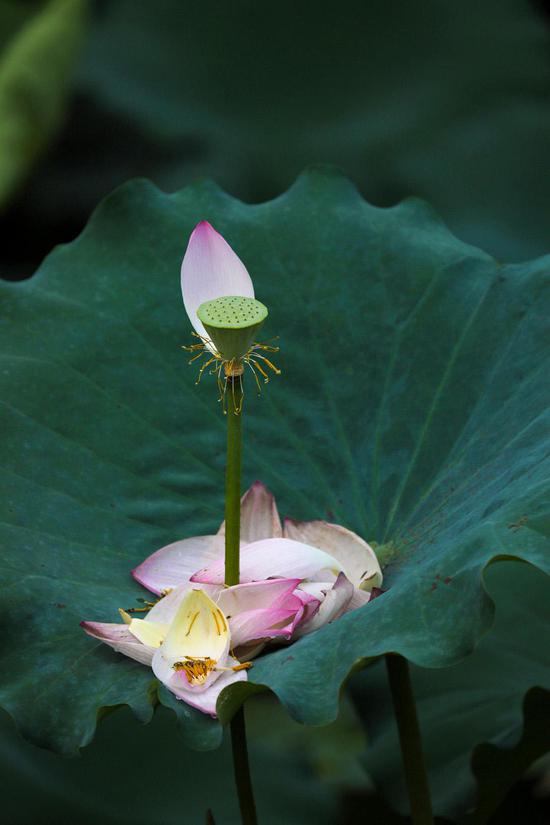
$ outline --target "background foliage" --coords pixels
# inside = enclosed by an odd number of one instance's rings
[[[308,162],[329,160],[345,168],[371,202],[385,207],[412,193],[430,199],[458,236],[504,259],[521,260],[547,251],[549,177],[545,173],[550,115],[548,105],[548,22],[544,4],[517,0],[501,2],[346,2],[313,11],[287,2],[261,7],[248,2],[202,6],[165,0],[156,3],[2,0],[0,7],[0,192],[2,197],[0,271],[7,278],[27,278],[54,244],[74,238],[101,197],[130,176],[145,175],[170,192],[204,173],[235,195],[253,203],[279,195]],[[4,409],[18,436],[3,443],[8,523],[30,530],[24,542],[17,533],[18,564],[8,567],[8,588],[35,554],[80,565],[81,544],[59,544],[59,533],[101,542],[129,546],[128,516],[142,555],[181,529],[180,493],[192,480],[202,503],[193,506],[193,525],[213,525],[221,503],[204,508],[222,463],[190,469],[182,455],[178,470],[162,472],[151,459],[152,426],[181,426],[177,404],[158,412],[169,391],[155,382],[159,361],[143,351],[143,335],[169,349],[172,375],[186,376],[176,347],[184,333],[179,303],[170,308],[169,325],[177,334],[157,329],[167,310],[147,281],[138,314],[103,292],[96,307],[103,317],[99,328],[78,290],[69,297],[67,284],[95,277],[107,261],[100,256],[85,266],[71,253],[59,253],[67,269],[51,296],[39,284],[27,309],[13,313],[12,293],[4,305],[18,329],[7,351],[19,350],[4,376],[23,386],[6,389]],[[401,524],[405,547],[431,539],[445,512],[455,467],[430,454],[432,439],[444,450],[473,434],[472,466],[507,438],[503,421],[528,423],[531,399],[544,400],[540,354],[530,319],[546,305],[533,285],[542,281],[547,263],[509,269],[509,282],[490,292],[485,308],[461,334],[450,318],[438,317],[438,291],[419,306],[418,326],[424,325],[427,372],[442,365],[459,339],[469,371],[441,394],[435,418],[422,437],[423,393],[402,396],[398,381],[407,372],[401,349],[388,350],[414,288],[384,321],[368,329],[369,355],[375,356],[363,380],[380,391],[388,356],[395,372],[379,423],[403,402],[420,445],[410,477],[400,479],[398,469],[406,454],[408,433],[393,458],[365,465],[378,468],[379,501],[365,514],[357,491],[371,481],[359,465],[353,503],[324,502],[342,521],[385,545],[390,584],[399,582],[402,568],[391,544],[397,515],[415,510],[418,478],[443,482],[442,511],[416,529]],[[424,707],[435,708],[441,691],[448,691],[459,672],[484,688],[484,696],[508,697],[508,716],[495,709],[477,716],[464,709],[472,737],[448,739],[449,751],[431,750],[440,812],[462,817],[476,790],[467,764],[473,748],[485,739],[495,744],[476,750],[475,768],[490,796],[493,778],[483,765],[498,763],[512,782],[539,753],[522,750],[511,768],[490,748],[519,741],[523,691],[546,682],[538,660],[522,649],[514,691],[508,692],[499,625],[465,666],[416,673]],[[502,454],[507,485],[502,490],[483,479],[505,519],[497,533],[484,527],[476,536],[475,559],[482,544],[515,553],[519,546],[541,560],[540,534],[546,530],[538,481],[522,499],[515,498],[536,455],[522,439]],[[113,478],[105,445],[120,414],[121,429],[134,388],[119,383],[117,401],[106,398],[75,458],[74,435],[79,442],[88,412],[89,379],[120,380],[116,360],[123,351],[146,371],[159,406],[148,409],[137,440],[120,441],[120,448],[151,469],[136,481],[133,467]],[[258,456],[268,434],[258,417],[249,471],[270,481],[291,515],[314,517],[297,467],[277,471]],[[56,575],[39,617],[27,608],[38,577],[35,572],[21,594],[29,638],[45,619],[64,629],[75,598],[74,586]],[[507,564],[492,596],[505,607],[521,611],[527,595],[529,642],[540,613],[532,594],[546,585]],[[318,275],[324,309],[334,300],[320,275],[324,268],[328,284],[340,265],[299,256],[299,233],[285,228],[278,242],[284,266]],[[476,581],[464,604],[454,656],[465,655],[492,612]],[[97,754],[111,752],[113,738],[151,736],[150,748],[166,736],[170,715],[162,709],[147,735],[127,714],[105,721],[105,744],[94,744]],[[393,802],[398,765],[385,714],[369,724],[379,762],[372,774],[381,788],[390,776]],[[71,767],[22,743],[21,787],[35,787],[45,758],[65,790]],[[464,270],[456,263],[463,309],[469,309],[492,264],[468,250]],[[41,708],[23,724],[35,739],[68,736],[60,711],[64,688],[43,718]],[[327,774],[314,762],[303,775],[303,795],[320,797],[332,813],[335,797],[317,779]],[[347,762],[346,777],[338,779],[350,806],[369,790]],[[396,249],[386,242],[376,263],[390,271],[403,263],[405,223]],[[414,233],[433,246],[434,220],[419,207],[412,207]],[[178,222],[165,266],[170,277],[183,248],[186,226]],[[55,375],[27,358],[30,351],[71,364],[71,371]],[[313,414],[333,407],[305,372],[303,376]],[[189,203],[189,227],[198,208],[225,209],[219,196],[206,186],[202,202]],[[330,701],[307,721],[329,721],[345,666],[336,671]],[[133,264],[160,272],[156,236]],[[385,695],[380,667],[368,670],[368,689],[382,708]],[[73,801],[61,790],[55,803],[48,789],[43,811],[72,812]],[[270,419],[284,408],[276,385],[258,408]],[[74,612],[91,616],[104,593],[102,580]],[[65,470],[57,474],[55,495],[43,504],[61,444],[66,451]],[[501,392],[480,394],[500,352]],[[433,599],[448,600],[453,586],[435,569]],[[14,823],[31,817],[27,795],[21,791],[12,813]],[[366,415],[361,393],[339,402],[360,420]],[[40,685],[47,687],[49,644],[40,643]],[[291,444],[295,451],[311,426],[297,416]],[[83,333],[70,342],[58,334],[68,316]],[[105,496],[83,523],[80,502],[89,508],[91,488]],[[124,197],[106,204],[108,220],[120,221]],[[546,742],[543,725],[533,722],[526,743]],[[278,741],[265,764],[286,771]],[[15,659],[14,679],[27,672],[29,649]],[[276,321],[290,342],[298,333],[282,313]],[[524,793],[520,794],[522,818],[540,815]],[[530,693],[525,715],[541,713],[540,694]],[[116,817],[119,800],[102,801],[102,817]],[[92,701],[82,741],[88,741],[96,723]],[[124,693],[112,685],[102,700],[117,705]],[[122,555],[110,575],[126,577],[129,561]],[[244,238],[238,250],[249,264],[256,255]],[[130,510],[120,513],[121,490],[135,498]],[[342,444],[337,415],[330,443],[338,451]],[[475,414],[462,433],[457,422],[474,405]],[[135,704],[143,719],[152,713],[148,698]],[[5,752],[15,752],[10,725],[6,722]],[[343,732],[328,728],[325,742],[338,742]],[[267,285],[269,270],[254,269],[254,278]],[[497,817],[511,815],[514,790]],[[119,606],[117,584],[104,611]],[[401,443],[389,424],[385,444]],[[494,414],[494,431],[476,422]],[[155,505],[154,487],[161,483],[163,504]],[[315,239],[321,237],[320,216],[313,216]],[[145,697],[149,681],[134,670]],[[356,365],[347,363],[343,380],[348,383]],[[362,339],[362,321],[354,320],[356,340]],[[285,381],[294,372],[284,353]],[[367,399],[367,418],[380,399]],[[374,291],[375,303],[395,299]],[[27,698],[36,691],[33,679],[26,684]],[[138,593],[125,581],[129,600]],[[96,785],[89,796],[100,804]]]

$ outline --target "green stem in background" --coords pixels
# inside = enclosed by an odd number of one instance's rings
[[[427,773],[424,760],[421,737],[408,663],[406,659],[400,655],[388,654],[385,658],[398,731],[411,811],[411,818],[413,825],[433,825],[434,822]]]
[[[226,477],[225,522],[225,585],[234,585],[239,583],[240,508],[242,424],[242,376],[229,378],[227,384],[227,454]],[[241,707],[230,722],[234,770],[242,821],[243,825],[256,825],[257,819],[249,766],[244,711]]]

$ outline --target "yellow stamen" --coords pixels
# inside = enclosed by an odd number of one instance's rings
[[[216,668],[216,661],[207,657],[202,658],[196,657],[186,657],[183,661],[175,662],[172,667],[177,672],[183,671],[189,684],[194,685],[201,685],[205,683],[210,672]]]
[[[199,611],[197,611],[193,616],[187,631],[185,635],[189,636],[190,633],[194,623],[199,615]]]

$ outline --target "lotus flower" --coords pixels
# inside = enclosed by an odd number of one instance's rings
[[[109,645],[118,652],[152,667],[155,674],[175,695],[204,712],[214,715],[217,698],[221,690],[232,682],[246,679],[246,673],[237,658],[229,655],[229,649],[253,653],[268,639],[290,639],[300,621],[318,607],[319,601],[314,598],[305,601],[293,594],[300,580],[276,578],[261,582],[237,585],[233,587],[214,586],[194,587],[190,582],[186,582],[168,593],[151,608],[146,619],[135,619],[125,610],[120,611],[124,623],[81,622],[81,626],[91,636]]]
[[[251,583],[276,578],[301,580],[293,593],[309,608],[294,627],[293,639],[318,628],[348,611],[360,607],[370,600],[372,588],[379,588],[382,582],[382,572],[374,551],[364,540],[346,528],[320,520],[302,522],[286,519],[282,526],[274,497],[261,482],[255,482],[242,498],[241,519],[240,581]],[[135,578],[148,589],[157,594],[186,582],[212,586],[224,584],[224,522],[216,535],[194,537],[175,542],[155,552],[132,572]]]
[[[260,482],[255,482],[241,500],[241,584],[224,587],[224,522],[215,535],[183,539],[158,550],[131,572],[135,579],[161,598],[150,610],[146,619],[136,619],[121,610],[124,623],[82,622],[83,630],[123,654],[153,668],[155,674],[175,695],[204,712],[215,716],[217,699],[224,686],[248,678],[238,660],[254,658],[267,644],[291,642],[369,601],[371,588],[381,586],[382,574],[374,552],[360,537],[343,527],[322,521],[298,522],[287,519],[282,526],[273,494]]]

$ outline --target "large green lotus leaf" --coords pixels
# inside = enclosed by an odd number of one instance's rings
[[[548,721],[550,678],[548,651],[550,640],[550,581],[546,575],[530,565],[506,562],[490,566],[486,576],[486,584],[496,604],[496,622],[490,633],[484,637],[473,655],[451,667],[435,670],[413,667],[412,673],[434,806],[437,813],[462,820],[469,809],[480,810],[468,822],[486,822],[513,782],[520,778],[530,764],[550,747],[550,728]],[[355,676],[351,683],[351,692],[358,710],[367,725],[369,744],[363,763],[378,786],[399,810],[408,810],[407,793],[403,782],[402,763],[384,663],[379,662],[363,674]]]
[[[388,651],[399,651],[424,668],[450,665],[464,657],[491,623],[494,608],[481,583],[484,566],[498,556],[520,557],[548,570],[547,456],[547,392],[545,376],[548,259],[507,267],[455,239],[428,206],[413,199],[387,211],[372,207],[336,171],[312,169],[279,199],[259,206],[245,206],[207,182],[168,196],[145,182],[130,183],[105,200],[77,241],[53,251],[33,280],[20,285],[4,285],[3,442],[4,666],[11,679],[2,683],[0,699],[29,738],[69,753],[92,737],[98,708],[127,703],[145,720],[157,693],[150,671],[89,640],[77,625],[81,619],[112,620],[143,593],[128,572],[154,549],[180,537],[212,532],[221,521],[223,505],[224,425],[213,380],[194,385],[196,374],[179,347],[190,337],[179,291],[179,265],[191,227],[202,217],[211,220],[243,258],[253,276],[258,297],[271,308],[264,336],[281,335],[280,376],[258,400],[250,383],[246,400],[244,485],[260,476],[276,493],[281,511],[297,518],[327,517],[378,543],[386,563],[386,594],[294,645],[257,660],[248,683],[224,692],[217,707],[224,722],[248,694],[269,687],[298,721],[323,725],[336,717],[340,685],[354,666]],[[178,712],[186,739],[195,748],[218,745],[222,727],[161,691],[158,698]]]

